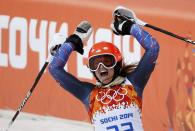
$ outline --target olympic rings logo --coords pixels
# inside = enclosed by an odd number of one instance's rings
[[[127,94],[127,89],[123,88],[120,88],[117,90],[110,89],[106,91],[108,92],[104,92],[102,91],[98,92],[98,94],[96,96],[96,100],[101,101],[101,103],[106,104],[108,104],[113,100],[117,102],[123,100],[125,95]],[[116,97],[119,95],[123,97],[117,99]],[[109,95],[112,93],[111,92],[115,92],[111,95],[113,96]],[[109,101],[106,101],[107,100]]]

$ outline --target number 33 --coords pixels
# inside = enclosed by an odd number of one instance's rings
[[[129,126],[129,129],[123,130],[126,131],[133,131],[133,127],[131,122],[126,122],[128,123],[123,123],[122,122],[121,127]],[[114,129],[115,131],[119,131],[119,129],[117,125],[112,125],[114,126],[110,126],[105,129],[109,130]]]

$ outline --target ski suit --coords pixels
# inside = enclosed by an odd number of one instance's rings
[[[133,25],[130,31],[130,34],[137,39],[140,44],[145,50],[145,52],[140,61],[136,69],[128,75],[126,77],[122,83],[109,88],[99,88],[94,84],[86,82],[81,81],[63,69],[73,49],[72,43],[64,42],[55,55],[49,66],[49,70],[51,74],[54,78],[65,90],[69,92],[81,101],[85,106],[89,114],[91,122],[95,127],[95,131],[108,131],[106,130],[115,131],[142,131],[143,129],[141,118],[142,98],[143,91],[146,84],[151,74],[154,69],[158,55],[159,49],[159,45],[157,41],[148,33],[144,30],[137,24],[133,24]]]

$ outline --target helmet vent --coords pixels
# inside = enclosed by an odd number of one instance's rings
[[[108,50],[108,47],[103,47],[104,50]]]
[[[101,52],[101,50],[96,50],[96,54],[97,53]]]

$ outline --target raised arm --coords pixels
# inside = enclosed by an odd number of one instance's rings
[[[133,24],[130,32],[132,36],[133,36],[137,39],[140,44],[145,50],[145,52],[142,58],[139,63],[137,68],[130,74],[127,76],[128,78],[135,87],[140,97],[141,95],[142,97],[143,90],[151,74],[154,69],[158,55],[159,49],[159,45],[157,41],[147,32],[140,27],[139,25],[135,24]]]
[[[141,28],[137,23],[136,25],[136,21],[134,12],[126,8],[122,7],[118,7],[114,10],[113,15],[113,23],[112,21],[111,27],[114,33],[120,35],[131,35],[137,39],[140,44],[145,50],[145,52],[140,62],[139,63],[137,68],[130,74],[127,77],[131,82],[134,86],[139,96],[142,97],[142,94],[145,86],[151,74],[154,69],[155,65],[158,55],[159,49],[159,45],[157,41],[148,33]],[[127,19],[128,17],[128,21]]]
[[[88,98],[89,94],[94,86],[93,84],[87,82],[83,82],[79,80],[75,77],[66,71],[64,69],[65,64],[66,64],[69,57],[72,51],[75,50],[80,53],[83,54],[83,49],[81,44],[83,39],[78,35],[80,34],[73,34],[67,38],[66,42],[64,42],[58,50],[56,47],[54,56],[49,66],[49,71],[53,77],[61,86],[62,87],[84,103],[87,108],[88,106]],[[79,45],[81,46],[78,46]]]

